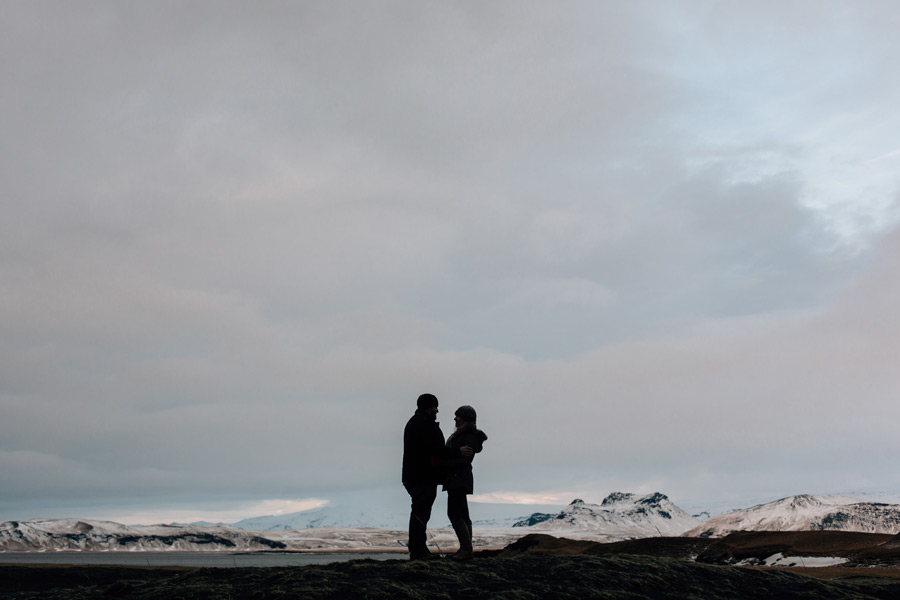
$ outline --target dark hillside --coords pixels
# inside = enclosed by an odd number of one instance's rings
[[[72,600],[86,598],[172,599],[246,598],[256,600],[298,598],[321,599],[362,598],[430,598],[503,599],[571,598],[748,600],[791,599],[895,599],[900,597],[900,583],[883,580],[844,582],[825,581],[780,570],[766,570],[700,564],[681,559],[632,555],[547,555],[529,553],[511,557],[480,557],[469,563],[458,564],[446,559],[430,562],[364,560],[320,566],[281,568],[232,568],[184,570],[144,569],[109,567],[0,567],[0,598]]]

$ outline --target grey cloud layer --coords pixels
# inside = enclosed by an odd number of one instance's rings
[[[778,9],[707,2],[609,5],[359,3],[96,3],[6,2],[0,20],[0,148],[4,218],[0,223],[0,504],[8,514],[53,497],[225,494],[295,497],[395,481],[399,427],[419,391],[432,390],[447,404],[477,403],[493,443],[483,467],[485,485],[495,490],[547,487],[574,488],[589,480],[624,486],[663,480],[688,498],[723,488],[752,489],[763,471],[782,469],[777,449],[787,443],[823,486],[853,485],[871,471],[823,464],[859,441],[874,455],[894,448],[870,435],[893,414],[886,395],[893,382],[881,360],[897,343],[891,329],[873,325],[889,318],[880,276],[849,288],[864,267],[888,274],[895,235],[878,241],[896,217],[890,134],[898,90],[876,58],[896,51],[892,3],[783,3]],[[847,421],[839,408],[852,395],[868,409]],[[778,491],[801,477],[787,471],[770,485]]]

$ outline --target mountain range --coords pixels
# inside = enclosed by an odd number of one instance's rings
[[[737,531],[813,531],[824,530],[900,534],[900,504],[865,502],[843,496],[797,495],[702,520],[688,514],[660,493],[641,495],[616,492],[606,497],[599,506],[576,499],[563,508],[552,506],[526,516],[518,514],[534,505],[494,505],[473,503],[476,537],[479,547],[502,547],[529,533],[550,533],[564,537],[586,539],[603,542],[660,536],[721,537]],[[0,552],[61,551],[148,551],[171,550],[208,551],[305,550],[338,550],[399,551],[405,544],[407,519],[405,512],[378,513],[337,505],[287,515],[250,518],[234,524],[140,525],[128,526],[108,521],[77,519],[38,519],[0,523]],[[437,514],[429,524],[432,542],[452,548],[454,534]]]

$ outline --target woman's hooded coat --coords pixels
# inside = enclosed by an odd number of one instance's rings
[[[466,494],[473,494],[474,482],[472,464],[475,455],[468,457],[462,456],[458,458],[442,460],[440,464],[444,468],[443,491],[463,489]],[[446,444],[448,448],[458,449],[464,446],[470,446],[476,454],[482,452],[483,444],[487,439],[487,435],[482,431],[478,429],[471,423],[466,423],[460,427],[451,435]]]

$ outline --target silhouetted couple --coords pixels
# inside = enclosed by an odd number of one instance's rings
[[[473,494],[473,478],[472,463],[475,453],[480,452],[487,436],[476,427],[476,411],[470,406],[461,406],[455,413],[455,430],[446,441],[436,420],[438,400],[433,394],[422,394],[417,401],[417,410],[405,426],[402,481],[411,498],[411,509],[408,546],[411,559],[426,559],[438,557],[429,552],[426,543],[426,530],[439,484],[443,484],[443,490],[448,492],[447,514],[459,540],[459,551],[450,558],[457,560],[469,560],[473,557],[472,536],[472,523],[468,513],[467,495]]]

